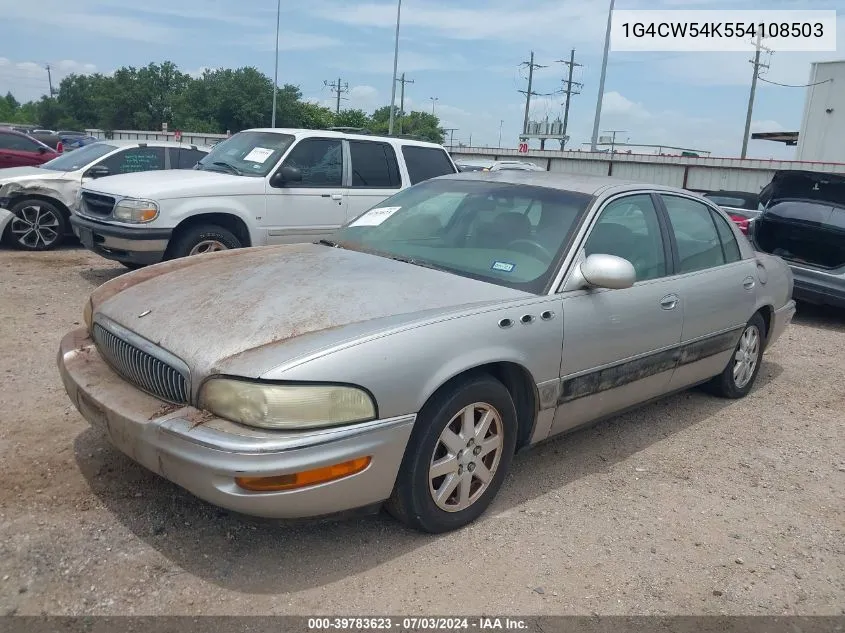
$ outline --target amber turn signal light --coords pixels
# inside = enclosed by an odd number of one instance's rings
[[[333,481],[359,473],[366,469],[371,462],[372,458],[368,456],[358,458],[345,462],[302,472],[283,475],[264,477],[236,477],[235,481],[238,486],[246,490],[261,492],[269,492],[291,490]]]

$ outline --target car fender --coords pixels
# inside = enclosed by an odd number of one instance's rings
[[[0,237],[3,236],[7,226],[8,226],[14,216],[14,215],[11,211],[4,209],[0,209]]]
[[[262,232],[256,221],[256,217],[262,217],[264,210],[264,194],[250,195],[207,197],[194,197],[168,200],[161,203],[161,226],[174,228],[190,218],[206,214],[224,214],[239,218],[245,225],[249,234],[252,245],[256,246],[266,243]]]

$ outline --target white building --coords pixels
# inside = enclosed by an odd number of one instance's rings
[[[804,111],[798,139],[796,160],[803,161],[845,162],[845,61],[832,61],[812,63],[805,101]]]

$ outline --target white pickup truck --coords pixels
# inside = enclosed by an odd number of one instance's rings
[[[313,241],[329,236],[336,228],[404,188],[430,178],[459,171],[449,155],[441,145],[394,137],[384,137],[328,131],[274,128],[245,130],[216,145],[194,170],[164,171],[113,176],[86,183],[78,193],[70,222],[74,232],[87,249],[132,268],[199,253],[250,246]]]

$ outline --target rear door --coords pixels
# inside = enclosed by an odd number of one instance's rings
[[[681,342],[681,360],[672,379],[671,389],[679,389],[715,376],[725,368],[731,357],[736,343],[745,325],[755,311],[756,283],[756,265],[753,259],[743,260],[734,233],[723,216],[701,201],[678,194],[661,193],[658,197],[664,206],[670,224],[676,268],[681,286],[684,320]]]
[[[402,186],[398,160],[392,144],[381,141],[347,140],[350,169],[350,180],[348,184],[348,199],[347,214],[348,220],[357,217],[383,200],[399,191]]]
[[[292,147],[279,168],[289,166],[297,168],[302,174],[301,182],[288,184],[282,187],[271,186],[269,178],[266,188],[266,211],[261,221],[262,226],[267,230],[268,244],[308,242],[324,237],[346,222],[347,216],[347,190],[344,186],[344,163],[343,140],[338,138],[308,137],[300,140]]]

